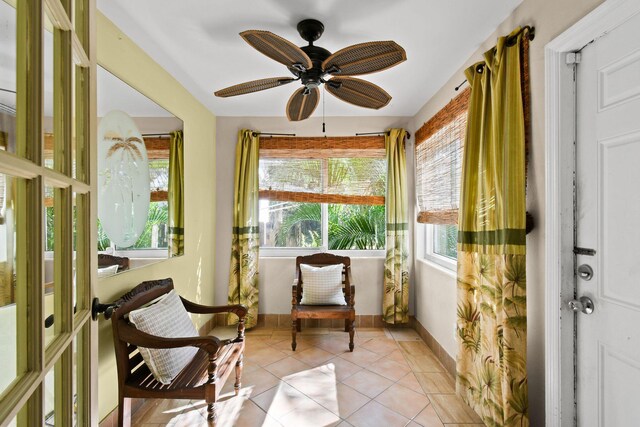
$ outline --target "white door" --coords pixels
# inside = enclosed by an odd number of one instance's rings
[[[577,255],[577,266],[588,264],[595,272],[590,280],[577,277],[577,297],[590,297],[595,307],[592,314],[577,313],[577,414],[579,426],[640,426],[640,15],[637,15],[583,49],[577,72],[577,247],[596,250],[595,256]]]

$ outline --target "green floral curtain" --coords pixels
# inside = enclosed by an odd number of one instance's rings
[[[471,89],[462,171],[459,217],[457,289],[457,330],[459,345],[457,361],[457,391],[480,416],[487,426],[529,426],[526,360],[527,342],[525,244],[525,129],[520,68],[520,35],[517,43],[511,47],[506,46],[506,37],[499,38],[496,48],[485,53],[485,62],[468,68],[466,73]]]
[[[168,236],[169,256],[172,257],[184,254],[184,202],[183,198],[184,182],[183,131],[173,131],[171,135],[169,159],[169,183],[168,194],[169,216],[169,231]]]
[[[259,151],[259,137],[254,135],[255,131],[242,129],[239,133],[236,154],[234,189],[233,220],[231,258],[228,300],[230,304],[242,304],[249,308],[245,326],[249,328],[257,325],[259,288],[258,284],[259,236],[259,195],[258,191]],[[234,323],[238,321],[237,316],[230,314],[228,318],[229,323]]]
[[[408,260],[408,209],[407,194],[405,141],[406,133],[405,129],[390,129],[385,135],[385,142],[387,161],[387,187],[385,199],[386,203],[386,255],[384,271],[383,318],[386,323],[394,324],[409,323],[409,276],[407,258]]]

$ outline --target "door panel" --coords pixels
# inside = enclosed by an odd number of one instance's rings
[[[636,185],[640,184],[640,132],[607,140],[600,142],[601,175],[601,204],[602,215],[600,225],[602,245],[601,297],[613,303],[625,306],[636,311],[640,310],[640,287],[634,275],[639,253],[637,244],[640,234],[637,230],[638,213],[640,213],[640,198],[627,193],[637,193]]]
[[[577,265],[588,264],[594,269],[592,280],[577,279],[577,295],[591,297],[596,309],[592,314],[577,313],[577,388],[578,426],[627,426],[640,424],[640,406],[638,402],[638,385],[640,381],[640,291],[637,270],[640,258],[640,167],[640,49],[640,16],[635,16],[582,50],[582,60],[577,69],[577,173],[576,177],[577,209],[576,214],[577,246],[596,250],[595,256],[577,255]]]
[[[91,390],[91,373],[96,371],[91,356],[96,339],[90,324],[89,300],[92,293],[90,270],[96,249],[91,247],[91,217],[95,218],[95,209],[91,207],[90,141],[95,127],[95,54],[91,48],[95,39],[90,28],[95,7],[93,0],[19,0],[0,3],[0,39],[3,43],[2,54],[11,60],[0,64],[0,176],[0,319],[8,318],[0,325],[0,425],[35,426],[51,425],[64,426],[97,424]],[[80,303],[74,315],[75,300]],[[73,19],[79,33],[74,32]]]

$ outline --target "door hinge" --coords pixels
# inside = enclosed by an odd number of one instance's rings
[[[579,52],[568,52],[566,58],[566,64],[568,65],[579,64],[581,61],[581,53]]]

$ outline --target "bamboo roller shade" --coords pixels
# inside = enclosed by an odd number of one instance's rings
[[[385,205],[384,191],[386,180],[385,145],[383,136],[367,136],[349,137],[261,137],[259,143],[261,166],[260,199],[267,200],[307,203],[320,203],[366,205]]]
[[[445,179],[448,188],[440,189],[444,185],[436,177],[445,170],[454,170],[459,166],[452,160],[447,163],[441,163],[437,156],[444,148],[459,136],[461,143],[459,149],[453,150],[452,146],[448,149],[458,154],[461,163],[464,141],[464,133],[466,126],[466,114],[471,90],[468,86],[466,89],[423,125],[416,133],[416,194],[419,210],[417,221],[421,223],[442,224],[457,224],[460,177],[459,172],[454,184]],[[525,129],[525,166],[528,176],[528,157],[531,135],[530,81],[529,70],[529,41],[528,37],[522,37],[520,45],[520,63],[521,83]],[[464,115],[464,125],[455,122],[461,119]],[[435,170],[436,175],[432,177],[429,173]]]
[[[170,142],[170,138],[148,137],[143,137],[147,153],[148,159],[169,159]],[[44,138],[44,152],[45,158],[53,158],[54,142],[54,135],[51,133],[45,133]]]
[[[336,158],[359,157],[386,158],[384,136],[339,136],[336,137],[261,137],[259,142],[260,158]]]
[[[467,88],[437,113],[416,132],[416,197],[419,210],[417,221],[422,223],[441,224],[457,224],[460,177],[470,88]]]

